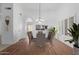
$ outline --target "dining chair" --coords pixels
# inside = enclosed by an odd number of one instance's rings
[[[47,41],[51,43],[52,45],[53,43],[53,38],[54,40],[52,32],[49,32],[48,34]]]

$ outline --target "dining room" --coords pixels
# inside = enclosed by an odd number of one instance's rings
[[[11,4],[7,3],[2,3],[1,5],[0,3],[1,8],[1,12],[0,13],[1,17],[0,18],[1,22],[0,23],[0,46],[1,44],[0,48],[2,48],[0,52],[0,54],[5,55],[5,54],[10,55],[73,55],[73,54],[73,50],[74,52],[76,49],[76,53],[74,53],[75,54],[79,54],[78,52],[78,48],[74,48],[74,46],[72,42],[68,40],[72,39],[71,35],[70,37],[69,34],[68,29],[75,23],[76,27],[79,22],[79,16],[78,18],[79,14],[79,11],[78,13],[79,8],[79,4],[71,3],[72,4],[68,3],[9,3]],[[68,41],[70,42],[65,42]]]

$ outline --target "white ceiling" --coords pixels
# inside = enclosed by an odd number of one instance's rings
[[[40,7],[42,12],[43,12],[47,11],[45,12],[53,11],[51,12],[59,10],[59,8],[63,5],[60,3],[40,3]],[[39,3],[20,3],[19,5],[23,8],[23,10],[32,11],[35,12],[33,11],[38,11],[39,9]]]

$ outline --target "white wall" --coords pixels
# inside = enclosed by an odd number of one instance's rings
[[[6,3],[8,4],[4,3],[2,3],[0,8],[1,8],[0,12],[1,10],[0,14],[1,12],[0,18],[1,16],[0,21],[0,30],[1,40],[2,42],[0,43],[5,44],[12,44],[13,40],[13,9],[9,10],[6,10],[6,7],[11,7],[12,9],[13,5],[11,4]],[[6,16],[10,16],[10,22],[8,28],[9,28],[8,32],[6,29],[5,18]]]
[[[79,16],[78,18],[79,14],[79,4],[72,4],[74,3],[70,4],[66,3],[68,4],[62,4],[62,5],[58,11],[56,12],[57,14],[57,18],[55,19],[58,19],[59,23],[59,30],[60,28],[59,33],[59,40],[63,42],[72,47],[74,47],[69,43],[64,41],[70,39],[71,37],[64,35],[65,31],[65,29],[63,26],[64,32],[62,34],[62,25],[64,26],[64,21],[65,19],[70,17],[75,16],[75,19],[76,23],[79,23]],[[62,23],[63,21],[63,24]]]
[[[19,39],[24,38],[25,38],[26,35],[25,30],[25,26],[24,28],[25,24],[23,23],[25,23],[23,19],[23,13],[21,6],[18,4],[14,4],[6,3],[8,4],[5,3],[1,4],[0,5],[0,35],[2,39],[1,38],[2,44],[13,44],[13,43],[18,41]],[[6,29],[5,18],[7,15],[11,17],[9,26],[9,30],[7,31]],[[7,7],[11,7],[13,9],[10,10],[6,10],[5,8]],[[22,15],[20,14],[21,12],[22,14]]]
[[[59,20],[60,28],[62,28],[62,26],[61,22],[62,22],[67,18],[74,16],[75,16],[75,19],[78,23],[78,16],[79,10],[78,12],[79,8],[79,4],[62,4],[61,8],[59,8],[61,9],[57,11],[57,19]],[[60,34],[62,34],[61,30],[60,29]]]
[[[24,22],[23,15],[23,11],[20,5],[18,4],[13,4],[13,33],[15,42],[19,40],[20,39],[25,37],[25,31],[24,24],[25,26]],[[22,15],[20,14],[21,12],[22,14]]]

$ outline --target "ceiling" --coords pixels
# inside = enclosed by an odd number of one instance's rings
[[[60,3],[40,3],[40,10],[43,12],[48,12],[53,11],[51,12],[59,10],[59,8],[63,5]],[[38,11],[39,9],[39,3],[20,3],[19,5],[21,6],[23,10],[31,11],[35,12],[33,11]]]

